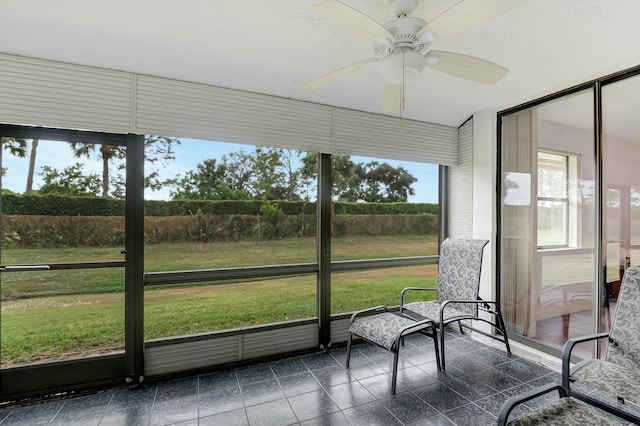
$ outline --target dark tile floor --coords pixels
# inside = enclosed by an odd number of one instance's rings
[[[390,396],[390,373],[392,354],[373,345],[359,344],[353,347],[350,370],[344,367],[346,348],[340,348],[324,353],[289,358],[228,371],[169,381],[136,389],[117,389],[79,397],[57,399],[25,406],[0,409],[0,425],[225,425],[480,425],[495,424],[497,411],[508,397],[540,384],[559,381],[559,375],[543,366],[515,356],[509,357],[499,349],[488,347],[465,336],[450,332],[447,343],[447,373],[438,373],[431,342],[425,336],[415,335],[407,339],[400,358],[397,395]]]

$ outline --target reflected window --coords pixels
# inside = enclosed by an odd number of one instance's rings
[[[538,195],[537,199],[538,213],[537,221],[538,225],[538,248],[564,247],[568,246],[569,195],[568,190],[568,180],[569,156],[539,151],[538,156]]]

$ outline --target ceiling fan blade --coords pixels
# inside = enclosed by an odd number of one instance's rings
[[[456,35],[496,18],[507,12],[516,8],[529,0],[462,0],[442,13],[434,19],[417,34],[418,38],[424,33],[429,30],[435,33],[439,40]]]
[[[382,112],[386,113],[397,110],[401,110],[403,105],[404,100],[402,98],[402,85],[386,83],[384,87],[382,102]]]
[[[358,71],[370,62],[374,62],[378,60],[377,58],[368,58],[368,59],[349,65],[331,72],[309,82],[299,87],[299,91],[307,92],[312,91],[348,75]]]
[[[346,27],[351,29],[366,37],[373,39],[380,37],[386,37],[393,41],[395,39],[393,35],[379,23],[370,17],[355,9],[337,0],[326,0],[313,6],[313,11]]]
[[[430,50],[426,53],[427,61],[427,66],[439,71],[458,77],[472,81],[490,85],[494,84],[507,74],[508,69],[494,63],[475,57],[451,52]]]

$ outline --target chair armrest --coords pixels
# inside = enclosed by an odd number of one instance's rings
[[[383,312],[387,312],[389,310],[384,306],[378,306],[370,308],[354,312],[351,317],[351,323],[359,316],[370,314]]]
[[[569,390],[570,362],[571,354],[576,344],[608,337],[610,333],[606,332],[601,333],[591,334],[579,337],[568,339],[563,348],[562,355],[562,385],[565,389]]]
[[[511,411],[519,405],[526,402],[557,390],[561,398],[568,396],[567,390],[560,385],[551,383],[544,385],[532,389],[528,391],[510,398],[504,403],[498,414],[498,425],[502,426],[506,425]]]
[[[432,291],[436,291],[437,293],[437,288],[414,287],[407,287],[402,290],[400,296],[400,306],[401,308],[404,304],[404,296],[406,292],[411,291],[426,291],[424,290]]]
[[[463,304],[467,304],[486,305],[483,307],[488,308],[489,303],[490,304],[494,304],[495,306],[495,302],[489,301],[485,301],[480,299],[478,300],[463,300],[449,299],[451,300],[446,300],[444,301],[440,304],[441,308],[441,312],[446,306],[447,305],[452,303]]]
[[[448,305],[453,303],[460,304],[470,304],[481,305],[480,309],[484,309],[486,311],[490,312],[489,309],[488,304],[493,303],[495,306],[495,302],[491,301],[485,301],[479,298],[476,300],[460,300],[452,299],[443,301],[440,305],[440,323],[443,323],[444,319],[444,310]]]

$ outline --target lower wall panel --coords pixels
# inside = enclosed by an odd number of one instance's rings
[[[197,340],[186,337],[183,342],[178,339],[168,341],[166,345],[152,344],[145,349],[145,376],[153,376],[210,367],[285,353],[316,348],[318,344],[318,326],[314,323],[247,333],[236,335],[220,337],[213,335],[209,338],[204,338]],[[331,326],[332,340],[334,344],[346,341],[350,319],[346,318],[332,321]]]
[[[239,361],[238,351],[238,343],[242,336],[225,337],[183,342],[173,342],[167,345],[150,347],[146,348],[144,356],[145,366],[145,376],[151,376],[172,373]]]
[[[347,318],[339,319],[331,321],[331,336],[332,344],[342,343],[347,341],[348,337],[348,329],[350,325],[350,317]]]

